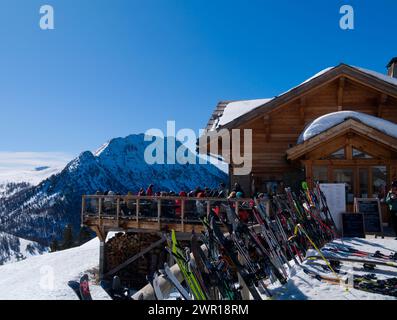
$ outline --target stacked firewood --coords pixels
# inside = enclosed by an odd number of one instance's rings
[[[105,253],[106,265],[106,269],[109,271],[118,266],[130,258],[134,256],[161,238],[158,235],[145,233],[118,233],[106,243]],[[146,276],[151,274],[160,268],[168,259],[166,251],[164,250],[165,244],[147,253],[117,273],[124,285],[138,289],[147,284]]]

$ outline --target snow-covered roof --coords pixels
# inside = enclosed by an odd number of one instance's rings
[[[341,66],[349,67],[367,75],[371,77],[376,78],[384,82],[388,83],[397,87],[397,79],[387,75],[374,71],[359,67],[341,64],[340,66],[329,67],[322,70],[293,88],[273,98],[267,99],[246,100],[227,102],[221,102],[218,106],[211,118],[207,127],[210,130],[216,130],[225,125],[259,108],[265,108],[268,103],[275,101],[280,97],[285,95],[290,92],[333,70]],[[272,103],[268,105],[274,104]]]
[[[298,145],[325,131],[349,119],[355,119],[388,135],[397,138],[397,124],[391,122],[377,117],[362,113],[353,111],[340,111],[321,116],[309,124],[301,134],[298,140]]]
[[[386,74],[383,74],[378,72],[363,68],[359,67],[351,66],[354,68],[369,75],[377,78],[381,80],[389,83],[393,85],[397,86],[397,79]]]
[[[227,104],[221,116],[215,121],[213,125],[213,129],[216,129],[229,123],[247,113],[259,107],[264,105],[274,99],[272,98],[268,99],[262,99],[248,100],[234,101]]]

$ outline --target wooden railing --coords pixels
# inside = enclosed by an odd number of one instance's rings
[[[199,216],[208,215],[213,207],[218,207],[222,208],[221,204],[232,203],[237,213],[242,203],[248,203],[251,199],[204,198],[172,196],[148,196],[126,195],[82,195],[82,201],[81,218],[82,224],[90,226],[93,224],[100,226],[105,225],[110,229],[113,227],[118,228],[125,226],[133,226],[137,228],[155,228],[159,230],[168,225],[173,226],[177,225],[177,229],[182,232],[191,230],[191,225],[202,225]]]

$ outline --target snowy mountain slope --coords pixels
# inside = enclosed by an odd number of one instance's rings
[[[0,198],[0,230],[22,237],[36,241],[47,242],[52,238],[60,235],[65,225],[71,222],[76,231],[79,227],[80,220],[81,194],[92,194],[98,191],[111,190],[115,192],[126,193],[130,191],[136,192],[142,187],[146,188],[151,182],[157,191],[182,190],[191,190],[198,186],[216,187],[220,182],[227,180],[227,175],[212,164],[198,165],[188,164],[184,165],[178,164],[158,164],[150,165],[145,162],[144,151],[151,142],[144,141],[144,135],[131,135],[124,138],[117,138],[104,145],[95,155],[88,151],[82,153],[68,164],[61,172],[45,180],[36,186],[24,189],[6,198]]]
[[[22,261],[2,266],[0,266],[0,300],[8,300],[12,299],[23,300],[76,300],[78,299],[74,292],[67,285],[68,280],[78,280],[81,275],[86,271],[96,267],[99,260],[99,240],[96,238],[81,246],[67,250],[52,253],[48,253]],[[98,286],[90,285],[94,300],[109,299],[105,292]]]
[[[6,233],[0,232],[0,265],[11,263],[29,258],[33,256],[39,255],[45,253],[49,249],[35,242],[30,241],[20,238],[14,236]]]

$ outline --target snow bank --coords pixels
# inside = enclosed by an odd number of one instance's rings
[[[0,266],[0,300],[7,300],[11,299],[24,300],[76,300],[77,296],[67,285],[68,280],[78,280],[83,273],[88,270],[98,266],[99,256],[99,240],[96,238],[81,246],[67,250],[51,253],[49,253],[22,261],[2,266]],[[105,299],[109,299],[105,292],[99,286],[91,285],[92,296],[94,300]]]
[[[341,111],[332,113],[319,117],[307,126],[300,136],[298,140],[298,145],[321,133],[349,119],[354,119],[359,121],[384,133],[393,137],[397,138],[397,125],[389,121],[366,114],[358,112],[352,111]]]

